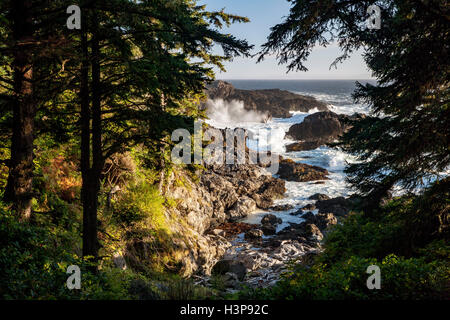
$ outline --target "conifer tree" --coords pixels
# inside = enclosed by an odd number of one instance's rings
[[[448,169],[450,157],[449,130],[450,117],[449,104],[449,34],[450,27],[448,2],[443,0],[418,1],[412,0],[362,1],[311,1],[295,0],[292,5],[289,16],[281,23],[273,27],[261,53],[260,60],[270,53],[276,53],[280,63],[288,63],[289,70],[306,70],[304,63],[315,45],[327,45],[336,41],[344,53],[333,64],[339,63],[357,49],[364,49],[364,59],[377,81],[377,85],[358,83],[354,96],[357,101],[367,103],[373,111],[372,115],[352,124],[352,129],[343,137],[340,145],[346,151],[358,156],[361,162],[349,165],[346,170],[350,182],[360,193],[369,198],[367,210],[377,206],[380,200],[396,185],[411,190],[443,178],[442,173]],[[367,8],[375,3],[381,10],[381,25],[379,29],[366,29]]]
[[[212,65],[223,67],[222,62],[237,55],[247,55],[250,48],[246,41],[238,40],[232,36],[220,33],[217,29],[232,22],[242,22],[248,19],[219,12],[208,12],[191,0],[156,0],[135,2],[127,0],[115,0],[106,2],[100,1],[85,1],[82,5],[82,26],[79,45],[80,67],[79,87],[81,155],[83,219],[83,256],[97,257],[99,246],[97,239],[97,222],[98,200],[104,163],[113,154],[124,151],[134,144],[160,140],[182,122],[183,115],[175,116],[166,110],[183,109],[183,99],[202,92],[206,81],[213,80]],[[224,55],[212,55],[212,48],[216,43],[223,48]]]

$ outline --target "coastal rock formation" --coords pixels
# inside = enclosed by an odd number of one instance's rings
[[[226,101],[230,101],[234,100],[243,101],[245,109],[261,112],[273,117],[282,117],[287,118],[291,116],[290,111],[298,111],[307,112],[312,109],[316,108],[320,111],[324,111],[328,109],[325,103],[318,101],[312,97],[295,94],[288,91],[276,89],[256,90],[245,90],[237,89],[230,83],[223,81],[215,81],[207,86],[206,93],[209,99],[222,99]]]
[[[222,236],[228,234],[219,228],[222,223],[233,222],[245,217],[259,207],[267,208],[273,205],[274,199],[281,198],[285,191],[285,181],[274,177],[263,168],[252,164],[244,165],[216,165],[206,166],[206,170],[199,174],[198,181],[194,181],[192,177],[182,171],[173,172],[168,179],[168,184],[166,192],[176,202],[176,206],[167,211],[167,219],[171,233],[179,235],[173,238],[174,246],[182,256],[181,260],[184,275],[190,275],[197,273],[209,274],[212,268],[231,245],[229,241]],[[133,244],[129,249],[136,251],[136,256],[145,256],[145,252],[150,252],[142,242]],[[170,220],[171,216],[178,218]]]
[[[325,200],[318,200],[315,204],[320,213],[332,213],[337,216],[342,216],[346,215],[349,211],[351,207],[352,203],[352,201],[343,197],[335,197],[337,198],[333,198]]]
[[[352,116],[343,115],[339,115],[330,111],[324,111],[315,113],[308,116],[301,123],[295,124],[289,128],[287,136],[299,141],[286,146],[286,151],[294,151],[311,150],[323,145],[334,141],[346,131],[350,128],[348,121],[356,119],[364,116],[356,114]]]
[[[291,159],[287,159],[281,158],[279,166],[279,177],[288,181],[305,182],[319,180],[327,180],[328,171],[325,169],[317,166],[313,166],[306,164],[301,163],[297,163]]]

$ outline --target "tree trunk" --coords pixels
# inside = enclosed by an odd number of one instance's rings
[[[34,120],[36,113],[36,107],[34,103],[32,78],[33,78],[32,56],[25,43],[30,43],[33,39],[31,8],[31,1],[17,1],[12,1],[13,5],[11,13],[14,26],[13,34],[17,47],[14,51],[14,59],[13,63],[14,75],[14,91],[15,95],[13,105],[13,123],[11,145],[11,157],[9,167],[10,169],[6,188],[4,196],[5,200],[13,203],[13,209],[19,216],[21,220],[28,220],[31,215],[33,173],[34,127]]]
[[[81,88],[82,108],[82,167],[82,180],[83,222],[83,256],[93,256],[95,261],[98,256],[97,222],[98,200],[100,189],[100,181],[102,169],[104,164],[101,141],[101,136],[102,132],[101,125],[100,67],[100,59],[99,40],[97,34],[97,26],[94,22],[93,29],[93,36],[91,40],[91,52],[92,56],[89,61],[86,35],[83,35],[82,42],[82,50],[85,57],[82,69],[82,84]],[[92,96],[92,109],[89,108],[88,68],[90,60],[92,65],[92,84],[91,88]],[[90,127],[90,120],[92,120],[92,130]],[[92,164],[91,161],[91,145],[92,147]]]

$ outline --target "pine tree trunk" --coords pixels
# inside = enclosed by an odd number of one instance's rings
[[[91,88],[92,96],[92,108],[90,111],[89,104],[88,75],[88,59],[86,58],[82,68],[82,85],[81,89],[82,107],[82,185],[83,219],[83,256],[93,256],[95,261],[97,259],[99,246],[97,236],[97,222],[98,200],[100,189],[100,179],[104,163],[102,151],[101,138],[102,131],[101,126],[101,107],[100,84],[99,40],[96,33],[96,27],[94,23],[93,37],[91,41],[92,84]],[[82,42],[82,47],[85,57],[88,57],[87,40],[85,35],[83,35]],[[90,127],[90,120],[92,120],[92,131]],[[91,145],[92,147],[92,165],[91,162]]]
[[[21,220],[28,220],[31,215],[33,173],[34,127],[34,120],[36,113],[36,108],[33,97],[33,89],[32,80],[33,76],[32,57],[30,51],[24,43],[30,43],[33,39],[31,11],[31,1],[12,1],[13,5],[12,12],[12,16],[14,27],[13,35],[18,47],[14,51],[14,59],[13,63],[14,75],[14,84],[15,98],[13,104],[13,126],[12,130],[10,167],[8,179],[4,197],[6,201],[13,203],[13,209],[19,216]]]

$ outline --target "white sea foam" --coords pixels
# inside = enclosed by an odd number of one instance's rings
[[[325,168],[329,171],[329,179],[321,182],[295,182],[287,181],[285,198],[275,201],[275,205],[290,204],[295,208],[287,211],[270,212],[282,218],[283,223],[278,226],[278,230],[287,226],[289,222],[299,223],[303,220],[298,216],[289,214],[296,211],[307,204],[315,202],[307,198],[316,193],[324,193],[331,197],[348,196],[353,193],[346,181],[344,171],[346,164],[356,161],[353,157],[340,150],[323,146],[314,150],[286,153],[285,146],[293,141],[286,138],[286,133],[293,124],[300,123],[309,115],[319,110],[315,109],[308,112],[291,112],[292,116],[288,118],[274,118],[266,123],[261,122],[261,115],[250,113],[243,109],[243,104],[239,102],[229,104],[217,100],[210,104],[211,109],[208,113],[210,118],[207,123],[219,128],[243,128],[248,130],[251,136],[248,141],[248,147],[255,150],[269,150],[280,153],[283,157],[292,159],[296,161]],[[358,112],[367,113],[367,109],[360,105],[344,104],[349,101],[349,96],[331,95],[315,95],[318,100],[333,101],[342,104],[337,106],[332,105],[330,109],[336,113],[351,114]],[[260,223],[262,216],[269,212],[261,210],[247,217],[243,222],[252,223]],[[237,110],[237,115],[229,114]],[[314,96],[314,94],[301,93]]]
[[[222,99],[217,99],[213,100],[209,99],[206,104],[207,110],[207,114],[210,119],[222,125],[232,125],[240,122],[249,123],[258,122],[262,122],[267,116],[266,114],[261,112],[250,110],[246,110],[242,101],[235,100],[229,101],[225,101]]]

